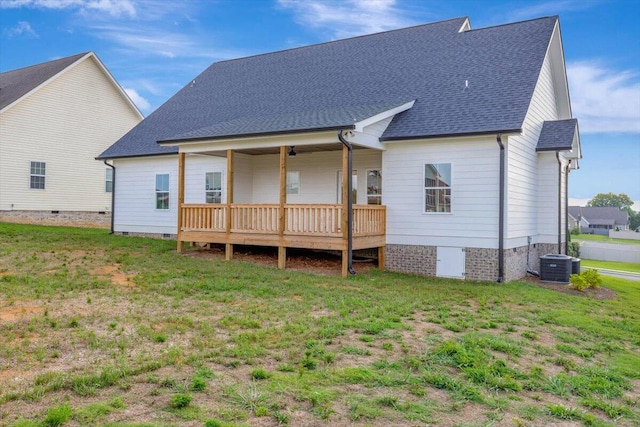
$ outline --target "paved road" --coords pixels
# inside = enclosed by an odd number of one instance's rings
[[[603,269],[599,268],[595,268],[600,274],[608,276],[616,277],[628,280],[636,281],[640,281],[640,273],[635,273],[615,270]],[[585,270],[591,267],[581,267],[581,270]]]

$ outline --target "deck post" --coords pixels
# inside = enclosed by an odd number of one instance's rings
[[[342,154],[342,207],[341,224],[343,245],[342,256],[342,277],[348,277],[348,252],[347,248],[348,244],[348,202],[349,198],[348,189],[348,180],[353,178],[349,176],[348,159],[348,148],[343,145]]]
[[[177,203],[178,207],[177,218],[177,252],[182,252],[184,243],[182,239],[182,207],[184,203],[185,160],[185,153],[181,151],[178,155],[178,199]]]
[[[231,206],[233,202],[233,193],[234,171],[234,167],[233,150],[229,149],[227,151],[227,171],[226,194],[227,192],[225,224],[227,238],[227,242],[229,242],[231,231]],[[229,243],[226,243],[225,250],[225,260],[229,260],[233,259],[233,244]]]
[[[279,171],[280,171],[279,178],[279,217],[278,230],[280,241],[282,241],[286,225],[286,180],[287,158],[287,151],[286,146],[280,146]],[[286,269],[286,247],[282,246],[278,246],[278,269]]]

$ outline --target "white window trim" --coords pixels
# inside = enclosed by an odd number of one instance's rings
[[[113,191],[113,169],[108,167],[106,167],[105,170],[105,193],[112,193]],[[107,188],[107,183],[110,182],[111,182],[111,191],[108,191]],[[111,172],[111,179],[107,179],[109,178],[108,175],[110,170]]]
[[[422,181],[421,185],[422,199],[422,207],[421,207],[423,215],[452,215],[454,211],[453,195],[454,193],[453,188],[454,166],[453,162],[449,161],[440,161],[436,160],[434,161],[426,162],[426,161],[422,163]],[[427,187],[424,185],[426,177],[425,176],[425,166],[430,164],[450,164],[451,168],[451,184],[449,188],[451,189],[451,201],[450,199],[451,210],[448,212],[428,212],[425,210],[426,204],[426,198],[425,191]]]
[[[46,190],[47,186],[46,171],[46,162],[37,160],[30,160],[29,163],[29,181],[28,185],[30,190],[41,191],[42,191]],[[31,168],[33,163],[40,163],[45,165],[45,173],[41,175],[39,174],[34,174],[31,172]],[[44,179],[44,187],[42,188],[33,188],[31,185],[31,177],[43,177]]]
[[[379,195],[370,195],[368,191],[369,189],[368,184],[368,180],[369,172],[376,171],[378,172],[380,177],[382,176],[382,168],[373,168],[369,169],[365,169],[365,176],[366,198],[366,204],[369,205],[369,197],[376,197],[380,199],[380,203],[378,206],[382,206],[382,187],[381,190],[381,194]],[[375,205],[370,205],[373,206],[377,206]]]
[[[205,194],[204,198],[204,202],[210,204],[223,204],[224,186],[224,175],[222,171],[207,171],[204,176],[205,188],[204,192]],[[208,173],[216,174],[214,173],[219,173],[220,175],[220,190],[207,190],[206,185],[206,179]],[[207,194],[210,193],[214,193],[219,191],[220,193],[220,203],[211,203],[207,202]]]
[[[171,211],[171,173],[158,173],[157,171],[154,175],[154,183],[153,181],[154,189],[154,210],[160,212],[167,212]],[[158,175],[168,175],[168,187],[167,191],[158,191],[156,186],[157,180]],[[159,208],[157,203],[158,199],[158,193],[168,193],[169,201],[166,208]]]

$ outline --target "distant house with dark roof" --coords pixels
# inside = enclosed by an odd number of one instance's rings
[[[569,206],[569,218],[570,230],[579,226],[582,233],[594,234],[609,235],[609,230],[624,231],[629,230],[630,221],[628,213],[620,208],[614,207],[591,207]]]
[[[112,190],[111,168],[94,160],[97,156],[142,120],[143,116],[93,52],[88,52],[11,71],[0,73],[0,221],[109,226]]]
[[[99,156],[116,166],[114,232],[177,237],[179,251],[185,242],[225,243],[227,259],[233,257],[233,245],[278,246],[278,266],[285,268],[287,247],[343,251],[343,276],[351,270],[351,250],[377,248],[380,268],[428,275],[500,281],[522,278],[541,254],[565,251],[568,171],[576,169],[581,155],[577,121],[572,117],[558,16],[472,30],[467,17],[216,63],[197,76],[158,109]]]

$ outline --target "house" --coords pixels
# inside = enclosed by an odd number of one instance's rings
[[[624,231],[629,230],[630,222],[628,212],[616,207],[592,207],[570,206],[569,213],[570,229],[576,228],[579,225],[581,233],[607,235],[609,235],[609,230]]]
[[[568,175],[581,157],[577,120],[572,117],[558,16],[472,30],[467,17],[276,52],[214,63],[97,158],[111,161],[116,169],[114,228],[115,233],[177,237],[179,251],[186,241],[225,244],[227,260],[233,257],[233,245],[258,245],[278,247],[279,268],[286,267],[286,250],[291,247],[342,251],[342,275],[352,272],[352,250],[377,248],[379,267],[390,270],[447,277],[500,281],[518,279],[536,266],[539,255],[566,251]]]
[[[11,71],[0,73],[0,221],[109,227],[112,193],[112,167],[95,161],[97,156],[142,120],[143,116],[94,53],[88,52]]]

